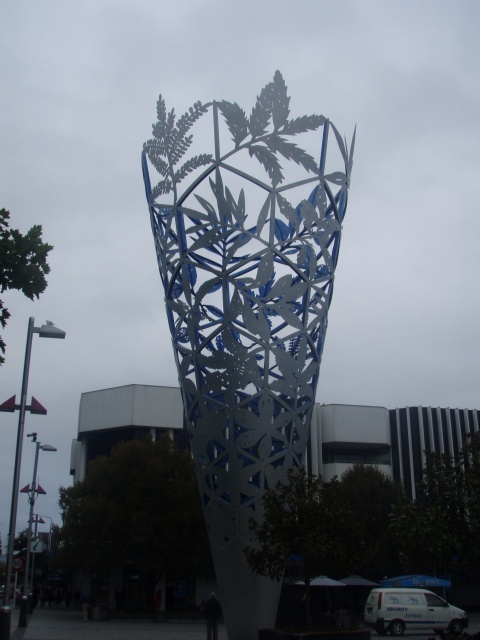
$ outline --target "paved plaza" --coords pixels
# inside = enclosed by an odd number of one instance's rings
[[[29,618],[28,628],[18,628],[19,609],[15,609],[12,614],[11,640],[206,640],[206,626],[204,622],[193,621],[179,622],[154,622],[150,620],[117,619],[83,622],[81,611],[61,608],[37,608]],[[480,612],[469,613],[469,624],[468,634],[480,633]],[[422,632],[407,632],[404,637],[410,640],[426,640],[435,634],[428,631]],[[228,640],[225,625],[221,624],[219,628],[219,640]],[[373,632],[372,640],[377,637]]]
[[[206,626],[204,622],[154,622],[150,620],[121,620],[117,619],[102,621],[93,621],[83,622],[81,612],[77,610],[37,608],[29,618],[28,628],[18,628],[18,608],[12,614],[11,640],[182,640],[206,640]],[[219,640],[227,640],[227,633],[223,623],[219,628]]]

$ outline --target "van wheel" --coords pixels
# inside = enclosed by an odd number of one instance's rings
[[[463,630],[463,626],[460,620],[456,619],[458,620],[452,620],[449,626],[449,632],[455,635],[459,635],[461,634]]]
[[[388,629],[392,636],[399,636],[403,634],[405,627],[403,621],[399,620],[393,620],[390,624]]]

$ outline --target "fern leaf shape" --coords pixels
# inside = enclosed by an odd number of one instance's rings
[[[201,154],[193,157],[183,164],[179,170],[175,172],[175,182],[178,183],[186,177],[189,173],[202,166],[209,164],[213,162],[213,158],[211,154]]]
[[[157,119],[159,124],[162,123],[165,125],[166,121],[166,105],[165,100],[164,100],[162,95],[160,93],[157,103]]]
[[[287,119],[290,112],[289,107],[290,99],[287,94],[287,88],[284,80],[280,72],[277,70],[274,75],[272,97],[272,113],[274,129],[277,130],[287,122]]]
[[[150,155],[158,157],[162,156],[166,156],[166,149],[165,144],[163,139],[152,138],[145,143],[143,147],[144,151],[150,156]]]
[[[155,168],[163,177],[167,177],[169,173],[169,167],[167,163],[156,155],[153,154],[149,154],[149,158]]]
[[[279,153],[288,160],[292,160],[296,163],[301,165],[308,171],[315,173],[318,173],[318,165],[314,158],[307,153],[295,144],[290,142],[288,142],[279,136],[271,136],[266,139],[265,142],[271,151]]]
[[[160,182],[152,189],[152,195],[153,199],[155,199],[159,196],[164,194],[168,194],[172,189],[172,185],[171,181],[167,179]]]
[[[248,136],[248,121],[245,112],[237,103],[232,103],[224,100],[218,103],[218,107],[225,119],[226,123],[236,147],[238,147],[243,140]]]
[[[283,181],[284,177],[282,173],[280,164],[274,153],[264,146],[260,145],[251,145],[249,149],[250,156],[254,156],[264,167],[270,177],[273,186],[276,186]]]
[[[166,121],[165,130],[163,136],[165,143],[167,149],[171,149],[172,143],[172,138],[174,133],[175,123],[175,113],[173,108],[168,114]]]
[[[281,130],[281,135],[295,135],[309,131],[316,130],[326,122],[326,117],[319,115],[312,115],[310,116],[305,116],[293,119],[294,120],[287,120]]]
[[[165,101],[160,94],[157,103],[157,122],[152,126],[152,130],[153,134],[156,138],[162,139],[165,134],[166,122],[166,105]]]
[[[196,121],[205,113],[207,112],[209,104],[203,105],[199,100],[178,120],[177,124],[176,139],[184,137],[185,135]]]
[[[271,107],[272,103],[273,83],[268,83],[262,90],[255,105],[252,110],[248,126],[253,139],[259,137],[265,134],[271,117],[272,109]]]
[[[170,151],[170,161],[173,165],[177,164],[186,152],[190,146],[192,142],[193,136],[191,135],[186,137],[175,140]]]
[[[153,164],[159,173],[165,177],[166,177],[169,171],[168,164],[160,158],[161,156],[166,157],[167,156],[164,144],[155,139],[153,139],[144,144],[144,151],[147,155],[152,164]]]

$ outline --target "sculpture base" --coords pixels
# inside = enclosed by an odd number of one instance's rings
[[[265,577],[255,575],[248,566],[243,549],[244,543],[239,540],[235,540],[222,549],[212,549],[214,563],[220,592],[218,596],[221,603],[229,640],[257,640],[259,629],[274,627],[276,618],[282,583]]]

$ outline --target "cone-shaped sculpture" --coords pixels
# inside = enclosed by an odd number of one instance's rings
[[[152,139],[145,143],[141,160],[160,273],[165,291],[167,312],[198,481],[206,519],[224,613],[230,640],[256,640],[257,629],[274,625],[281,584],[251,573],[242,550],[253,543],[249,528],[249,519],[262,520],[262,493],[285,479],[288,468],[303,464],[317,384],[340,241],[341,226],[345,213],[354,144],[349,149],[333,125],[324,116],[289,117],[289,99],[282,75],[278,72],[261,92],[249,116],[237,104],[224,101],[195,105],[178,120],[160,95]],[[212,153],[196,153],[194,146],[197,139],[206,145],[201,126],[207,112],[213,113]],[[291,137],[314,139],[314,154],[320,153],[318,162],[306,149],[291,142]],[[331,138],[337,168],[327,169],[327,142]],[[152,166],[162,177],[153,189],[148,172]],[[201,127],[193,140],[191,126]]]

